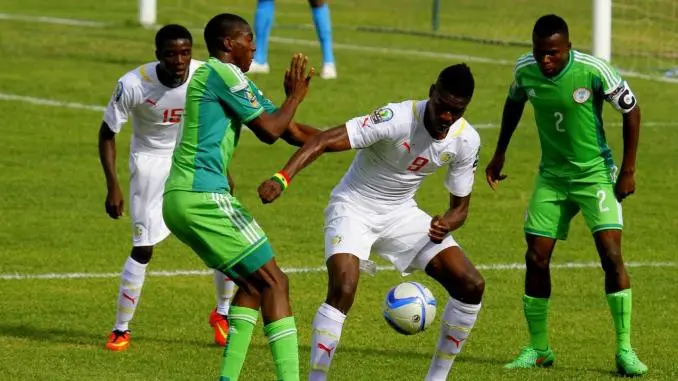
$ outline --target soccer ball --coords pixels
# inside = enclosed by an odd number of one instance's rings
[[[436,311],[436,301],[433,295],[429,289],[423,285],[417,282],[404,282],[390,289],[386,296],[384,311],[383,315],[387,323],[396,331],[405,335],[412,335],[423,331],[430,326],[435,317]]]

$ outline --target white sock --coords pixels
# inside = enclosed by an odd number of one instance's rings
[[[439,340],[427,375],[424,381],[443,381],[447,379],[449,373],[455,358],[460,351],[475,323],[481,304],[466,304],[452,298],[450,298],[446,306],[443,316]]]
[[[142,287],[144,282],[147,264],[142,264],[129,257],[124,265],[119,289],[116,319],[114,330],[124,331],[128,329],[128,324],[132,319],[139,301]]]
[[[234,292],[234,282],[218,270],[214,270],[214,281],[216,292],[216,302],[217,306],[216,308],[217,312],[221,315],[227,315]]]
[[[315,316],[313,323],[313,327],[311,349],[311,357],[310,361],[311,369],[308,381],[326,381],[331,362],[339,342],[344,321],[346,317],[342,312],[324,302],[319,308]]]

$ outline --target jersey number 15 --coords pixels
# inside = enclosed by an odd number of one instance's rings
[[[163,123],[178,123],[180,122],[183,115],[184,109],[182,108],[179,108],[175,109],[168,109],[164,110],[163,115]]]

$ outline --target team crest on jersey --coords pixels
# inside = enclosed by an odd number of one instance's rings
[[[591,92],[589,89],[585,88],[577,88],[573,93],[573,98],[576,103],[582,104],[586,102],[590,97],[591,96]]]
[[[260,107],[260,105],[255,95],[249,88],[247,92],[248,98],[253,107],[258,108]]]
[[[447,164],[448,163],[452,160],[453,156],[452,154],[448,152],[444,152],[440,157],[440,159],[443,164]]]
[[[114,98],[116,102],[119,102],[121,98],[123,91],[123,85],[122,81],[118,81],[114,92]]]
[[[393,111],[389,108],[384,107],[376,110],[371,114],[370,113],[370,118],[373,123],[376,124],[382,123],[391,120],[393,117]]]
[[[138,224],[138,223],[134,225],[134,229],[133,233],[134,235],[134,239],[137,240],[141,238],[143,234],[144,230],[144,226],[142,224]]]

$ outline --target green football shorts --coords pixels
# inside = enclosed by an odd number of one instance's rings
[[[593,233],[603,230],[614,229],[622,230],[623,226],[622,209],[621,204],[616,200],[613,183],[577,183],[564,180],[550,179],[538,176],[536,182],[534,191],[527,210],[524,228],[525,233],[540,236],[563,240],[567,238],[571,219],[581,210],[589,230]]]
[[[267,237],[255,220],[244,208],[236,198],[227,193],[206,193],[174,190],[165,193],[163,200],[163,217],[167,226],[173,234],[197,253],[208,267],[217,269],[232,278],[245,277],[257,270],[274,257],[273,252]]]

